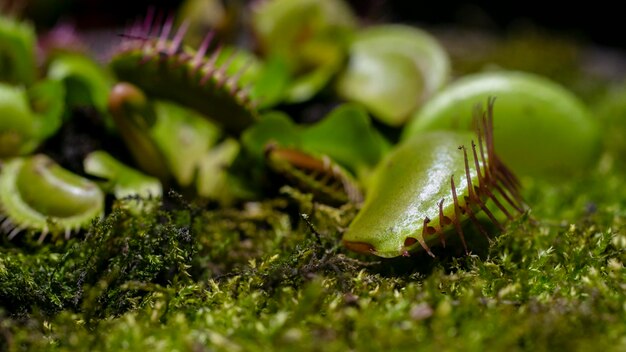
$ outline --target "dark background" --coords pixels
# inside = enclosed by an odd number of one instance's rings
[[[414,23],[433,26],[453,25],[485,30],[496,33],[505,33],[519,26],[534,26],[589,43],[626,49],[626,44],[624,11],[618,8],[619,3],[583,2],[579,4],[550,2],[536,3],[524,1],[428,1],[406,0],[349,0],[358,13],[372,23],[380,21]],[[26,14],[42,27],[49,27],[60,18],[69,18],[82,28],[104,27],[116,25],[123,25],[145,13],[148,5],[165,10],[174,10],[182,2],[178,0],[0,0],[0,4],[12,3],[25,7]],[[221,0],[227,2],[246,0]]]
[[[456,1],[437,1],[429,2],[427,6],[423,2],[398,0],[389,2],[393,18],[398,21],[416,21],[432,24],[453,23],[471,27],[477,27],[493,31],[506,31],[521,25],[533,25],[553,31],[560,34],[603,45],[626,48],[625,10],[618,8],[619,1],[611,4],[595,1],[585,1],[575,5],[573,1],[564,2],[548,1],[541,3],[522,1],[476,1],[472,2]]]

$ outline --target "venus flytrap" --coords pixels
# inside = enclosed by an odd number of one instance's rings
[[[266,146],[266,163],[272,171],[281,175],[290,183],[294,185],[303,192],[312,194],[315,200],[321,203],[337,206],[347,203],[359,204],[363,197],[358,185],[350,173],[334,162],[327,156],[316,156],[297,149],[281,148],[271,143]]]
[[[142,91],[128,83],[118,83],[112,90],[109,107],[114,120],[135,160],[145,172],[158,178],[168,186],[173,182],[191,194],[225,201],[230,198],[226,176],[228,166],[233,163],[239,151],[239,143],[234,139],[228,138],[220,142],[221,130],[196,112],[178,105],[162,101],[149,101]]]
[[[299,126],[292,122],[286,114],[270,113],[263,116],[257,124],[244,132],[242,142],[246,152],[255,160],[259,161],[263,156],[266,163],[272,171],[281,175],[290,183],[306,192],[314,194],[316,201],[336,205],[343,204],[347,202],[360,203],[362,199],[362,189],[367,182],[372,170],[389,148],[387,141],[374,129],[368,116],[361,107],[349,103],[335,109],[321,121],[310,126]]]
[[[111,59],[110,66],[119,79],[135,85],[152,98],[171,100],[181,105],[195,110],[217,123],[227,131],[236,135],[254,123],[257,117],[256,103],[251,100],[249,92],[240,85],[239,77],[244,73],[240,70],[236,75],[228,75],[227,70],[230,65],[229,59],[218,65],[217,61],[220,55],[220,49],[215,50],[207,57],[213,34],[209,32],[198,51],[182,46],[187,26],[183,23],[170,40],[173,25],[171,17],[162,24],[157,16],[156,21],[150,13],[142,23],[138,23],[130,28],[125,35],[125,39]]]
[[[276,103],[282,94],[282,84],[275,84],[276,72],[280,78],[281,67],[266,66],[249,53],[224,47],[217,47],[206,56],[210,49],[213,33],[209,33],[197,51],[184,46],[182,42],[187,24],[183,23],[171,40],[172,24],[170,18],[162,24],[159,18],[155,19],[152,12],[143,22],[132,27],[124,34],[127,38],[113,56],[110,65],[118,77],[129,82],[123,82],[115,86],[111,93],[109,107],[120,132],[133,155],[144,171],[156,176],[166,183],[172,178],[179,185],[193,194],[229,202],[237,188],[227,175],[229,166],[234,163],[239,153],[239,143],[233,139],[227,139],[213,149],[220,134],[214,126],[204,119],[209,118],[230,133],[236,135],[256,121],[256,105],[268,106]],[[168,100],[175,103],[155,102],[155,98]],[[189,108],[195,110],[200,119],[191,115]]]
[[[165,180],[172,174],[183,187],[189,184],[189,177],[182,180],[175,174],[185,170],[194,170],[205,173],[210,162],[206,159],[199,168],[199,162],[188,160],[203,153],[182,152],[183,144],[169,141],[165,133],[159,137],[146,133],[153,128],[150,116],[155,116],[154,108],[150,108],[145,98],[152,97],[172,100],[181,105],[192,108],[215,121],[229,132],[236,134],[254,122],[256,113],[249,97],[261,102],[261,106],[267,106],[280,99],[284,85],[282,70],[271,57],[267,65],[259,69],[259,63],[251,57],[225,53],[227,49],[218,48],[205,58],[212,35],[206,37],[198,52],[183,46],[182,41],[187,27],[184,22],[171,40],[172,24],[169,20],[162,25],[149,14],[143,23],[133,26],[126,34],[127,39],[112,58],[111,66],[118,77],[137,86],[132,89],[126,82],[114,88],[110,107],[121,132],[134,155],[144,170]],[[243,140],[248,152],[259,160],[265,155],[271,168],[282,173],[299,168],[277,167],[286,160],[279,160],[285,148],[299,147],[300,142],[281,144],[281,140],[302,140],[303,151],[291,150],[300,155],[299,161],[317,159],[316,164],[324,165],[322,154],[335,158],[363,178],[381,157],[385,143],[372,127],[365,113],[354,107],[341,110],[323,122],[303,132],[278,133],[272,125],[272,119],[259,123]],[[343,27],[320,26],[320,37],[302,45],[318,45],[334,42],[325,35]],[[341,167],[305,171],[301,176],[309,176],[310,172],[324,173],[335,170],[328,175],[332,179]],[[254,11],[268,11],[274,6],[290,8],[290,2],[267,2],[265,10],[258,8]],[[350,186],[345,188],[353,195],[345,198],[355,200],[362,198],[353,191],[359,188],[350,181]],[[274,43],[270,52],[286,54],[285,47]],[[199,185],[208,175],[197,174],[198,189],[212,183],[207,181],[204,186]],[[262,135],[260,143],[250,146],[254,133]],[[274,148],[267,153],[266,145],[277,141],[281,148]],[[249,94],[238,86],[247,82],[252,84]],[[339,6],[330,1],[321,5],[320,9]],[[353,180],[347,172],[340,180]],[[328,16],[327,12],[321,11],[314,16]],[[242,72],[246,60],[251,68]],[[297,129],[288,119],[278,124],[293,125]],[[294,58],[293,66],[303,65]],[[269,135],[263,136],[263,130],[269,128]],[[187,167],[172,161],[185,161]],[[231,162],[236,152],[229,152]],[[310,180],[304,184],[319,184]],[[342,147],[346,142],[350,142],[350,146]],[[177,128],[167,128],[167,133]],[[279,83],[271,82],[278,77]]]
[[[22,231],[39,233],[39,242],[43,241],[48,234],[56,235],[64,234],[66,240],[74,232],[89,225],[93,219],[104,214],[104,195],[96,184],[61,167],[48,157],[42,154],[30,156],[14,158],[3,162],[0,177],[0,214],[3,218],[1,228],[12,238]]]
[[[96,184],[65,169],[43,154],[30,155],[48,138],[54,135],[62,125],[62,117],[67,107],[65,103],[66,95],[65,85],[56,79],[34,80],[38,75],[34,57],[35,43],[34,32],[29,26],[0,17],[0,82],[0,126],[0,202],[1,230],[11,238],[22,232],[37,233],[41,243],[49,233],[55,236],[64,234],[67,239],[70,234],[88,226],[92,220],[104,213],[104,196]]]
[[[591,168],[598,159],[600,148],[600,135],[597,123],[588,110],[580,100],[564,88],[549,80],[529,73],[507,71],[483,73],[467,76],[460,79],[447,87],[425,104],[413,117],[403,131],[403,139],[407,139],[421,132],[441,130],[471,130],[472,119],[466,112],[491,95],[498,100],[495,109],[496,118],[494,128],[498,153],[517,175],[556,179],[582,173]]]
[[[525,207],[519,193],[519,182],[497,156],[494,145],[493,120],[494,102],[490,99],[486,113],[477,112],[474,119],[478,133],[460,132],[437,132],[417,134],[401,143],[379,164],[362,208],[343,236],[343,244],[351,250],[386,257],[408,255],[412,251],[420,249],[434,256],[430,248],[433,244],[440,243],[445,246],[445,239],[452,229],[457,234],[468,252],[463,230],[463,223],[470,219],[486,237],[490,237],[475,216],[478,212],[483,211],[491,221],[502,229],[500,222],[489,208],[487,201],[491,202],[510,219],[514,219],[516,213],[522,213]]]
[[[175,30],[171,18],[164,21],[152,12],[142,21],[130,27],[110,60],[110,67],[120,82],[112,88],[108,100],[108,110],[135,161],[144,172],[159,179],[167,187],[175,184],[183,193],[206,197],[228,204],[237,199],[233,169],[259,176],[268,169],[299,190],[313,195],[314,201],[336,206],[349,203],[359,206],[365,194],[363,209],[344,236],[343,242],[349,248],[385,256],[403,255],[420,247],[432,255],[430,247],[435,241],[444,242],[446,231],[455,230],[464,243],[462,224],[466,219],[478,224],[476,213],[483,212],[495,225],[501,222],[490,208],[495,207],[509,219],[524,210],[515,177],[495,154],[493,119],[493,101],[489,102],[486,118],[478,120],[478,133],[441,133],[408,140],[383,160],[391,147],[373,126],[365,109],[351,103],[337,108],[321,121],[310,126],[299,126],[283,113],[267,113],[258,118],[257,108],[272,106],[284,99],[291,102],[310,98],[337,72],[336,61],[343,62],[346,37],[331,38],[332,32],[350,36],[354,24],[341,11],[334,17],[326,11],[337,6],[332,0],[309,5],[311,22],[308,30],[291,17],[295,2],[277,0],[264,2],[254,9],[256,15],[268,12],[267,18],[255,17],[259,40],[268,61],[263,62],[245,51],[238,53],[229,48],[211,45],[213,33],[208,34],[198,50],[184,46],[187,22]],[[386,124],[398,126],[445,83],[449,70],[447,56],[430,36],[413,28],[401,26],[380,26],[367,29],[353,43],[349,64],[337,84],[345,98],[359,102]],[[83,63],[64,58],[50,65],[49,76],[68,84],[72,79],[98,92],[107,88]],[[292,27],[311,35],[302,38],[286,36],[285,42],[267,40],[281,33],[278,29]],[[288,86],[280,60],[286,60],[290,73],[304,80]],[[112,180],[125,178],[96,168],[96,173]],[[223,137],[220,128],[233,137],[241,136],[241,148],[238,140]],[[381,74],[385,79],[382,90],[374,83]],[[322,56],[310,56],[312,48],[320,48]],[[260,188],[253,176],[246,186]],[[302,81],[307,88],[293,96]],[[535,89],[519,84],[521,92]],[[294,53],[293,48],[304,48],[301,53]],[[92,99],[91,104],[99,105],[99,99]],[[93,157],[87,164],[95,168]],[[255,196],[263,195],[262,191],[254,190]],[[415,131],[412,124],[406,131]]]
[[[154,108],[149,102],[147,97],[140,89],[133,85],[128,83],[123,82],[115,85],[111,91],[108,104],[110,113],[118,131],[124,140],[130,152],[136,161],[139,167],[145,172],[160,179],[163,182],[167,182],[172,176],[165,159],[164,155],[155,142],[150,136],[149,132],[151,128],[155,123],[156,119]]]
[[[415,110],[425,102],[447,82],[450,69],[448,55],[435,38],[424,31],[413,27],[398,25],[380,25],[367,28],[357,33],[350,47],[348,65],[338,78],[337,87],[338,94],[347,100],[362,103],[379,121],[392,126],[402,126]]]
[[[105,191],[112,194],[125,205],[134,210],[139,210],[143,209],[143,203],[133,198],[139,197],[146,199],[162,197],[163,193],[162,186],[158,179],[146,175],[120,162],[104,151],[95,151],[86,156],[84,163],[84,169],[87,174],[107,180],[98,184]]]
[[[244,132],[242,136],[242,142],[247,151],[255,158],[261,158],[268,143],[273,143],[283,147],[295,148],[303,151],[326,155],[342,165],[359,178],[366,178],[371,171],[382,157],[390,148],[389,143],[373,126],[371,120],[363,108],[355,104],[345,104],[336,108],[320,121],[308,126],[300,126],[295,123],[285,114],[278,112],[272,112],[264,114],[258,123]]]

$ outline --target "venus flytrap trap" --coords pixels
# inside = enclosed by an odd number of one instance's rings
[[[328,156],[316,157],[296,149],[282,148],[270,143],[266,147],[266,161],[270,169],[286,178],[289,183],[293,184],[305,193],[311,193],[316,201],[326,204],[338,206],[349,202],[357,204],[361,203],[363,196],[356,182],[349,173],[331,160]]]
[[[494,102],[490,99],[486,112],[476,112],[474,117],[477,133],[457,132],[441,132],[418,134],[400,144],[379,164],[362,208],[348,228],[342,239],[344,245],[354,251],[373,254],[383,257],[406,255],[420,248],[435,257],[429,246],[439,242],[445,247],[445,236],[452,230],[459,236],[467,253],[462,223],[470,219],[488,239],[488,234],[476,218],[476,214],[481,211],[487,215],[490,221],[504,229],[487,205],[488,199],[511,220],[518,213],[522,213],[525,207],[519,193],[519,181],[500,160],[495,151],[493,124]]]
[[[557,179],[585,172],[597,162],[600,149],[600,136],[597,121],[593,118],[585,105],[576,97],[564,88],[545,78],[527,73],[506,71],[475,74],[464,77],[448,86],[426,103],[413,117],[403,131],[403,138],[407,139],[420,132],[442,130],[471,130],[471,120],[466,113],[477,103],[492,95],[497,98],[494,132],[496,136],[498,153],[517,175]]]
[[[31,156],[14,158],[3,162],[0,177],[0,214],[3,218],[2,229],[12,238],[22,231],[39,233],[39,242],[43,241],[48,234],[56,235],[64,234],[66,240],[74,232],[91,224],[92,220],[104,214],[104,195],[96,184],[84,178],[67,171],[43,154],[38,154]]]
[[[366,178],[385,153],[390,149],[389,143],[373,126],[371,120],[363,108],[354,104],[344,104],[334,109],[320,121],[314,124],[306,126],[299,126],[290,119],[288,115],[278,112],[271,112],[263,115],[259,122],[244,132],[242,136],[242,143],[253,158],[261,159],[268,143],[273,143],[283,147],[300,149],[305,152],[327,155],[353,173],[359,178]]]
[[[398,25],[379,25],[362,30],[355,37],[350,46],[349,59],[347,66],[338,79],[337,86],[338,95],[348,100],[361,103],[378,119],[387,125],[402,126],[414,111],[445,85],[450,69],[448,55],[438,42],[426,32],[413,27]]]
[[[100,177],[106,181],[101,184],[101,188],[114,196],[132,209],[136,209],[141,210],[143,205],[136,199],[131,198],[136,197],[147,199],[158,198],[163,196],[162,186],[158,179],[145,175],[134,169],[123,164],[104,151],[95,151],[86,156],[84,163],[85,172],[89,175]],[[132,202],[137,201],[137,203]]]
[[[39,148],[43,141],[55,134],[61,126],[65,107],[66,90],[63,84],[53,79],[34,81],[38,74],[34,61],[35,38],[29,26],[0,17],[0,79],[10,83],[0,83],[0,153],[2,159],[0,167],[0,215],[2,219],[1,230],[11,238],[22,232],[35,233],[41,243],[49,233],[55,236],[63,233],[67,239],[70,234],[88,226],[94,218],[102,215],[104,211],[104,196],[95,184],[63,168],[43,154],[25,156]]]
[[[206,57],[213,35],[209,32],[198,51],[182,46],[187,25],[183,24],[176,31],[171,40],[172,17],[161,23],[159,16],[155,19],[150,11],[143,22],[132,26],[125,35],[125,39],[111,59],[110,66],[120,80],[134,84],[154,98],[167,99],[197,111],[220,125],[227,131],[236,135],[256,121],[255,102],[251,101],[248,91],[239,85],[239,74],[229,76],[226,71],[230,65],[228,61],[219,65],[215,64],[220,54],[219,48]]]
[[[244,132],[242,136],[242,143],[248,155],[258,162],[263,159],[272,171],[279,174],[293,186],[314,194],[316,201],[337,206],[348,202],[358,204],[362,201],[362,189],[367,182],[372,170],[389,148],[388,143],[373,127],[369,118],[361,107],[346,103],[332,111],[321,121],[309,126],[298,126],[286,115],[278,113],[269,113],[263,116],[257,124]]]

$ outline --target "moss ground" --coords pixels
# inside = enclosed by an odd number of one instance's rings
[[[612,167],[608,157],[591,176],[555,184],[530,183],[524,192],[533,212],[513,223],[492,243],[475,243],[472,256],[457,256],[459,246],[441,250],[435,260],[423,254],[390,261],[352,255],[339,246],[340,229],[354,210],[324,208],[291,191],[281,198],[235,210],[211,210],[181,201],[174,195],[168,201],[168,208],[136,216],[119,209],[93,225],[89,232],[73,239],[36,246],[25,235],[21,241],[5,243],[0,258],[0,350],[52,350],[56,351],[141,350],[163,351],[184,350],[385,350],[552,350],[626,350],[626,193],[623,174]]]

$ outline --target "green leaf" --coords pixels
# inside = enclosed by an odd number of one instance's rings
[[[24,84],[28,85],[33,83],[36,75],[35,46],[36,41],[35,32],[30,24],[17,22],[0,15],[0,82],[4,81],[15,84]]]
[[[259,108],[267,108],[275,105],[283,100],[290,83],[291,77],[287,64],[283,60],[278,57],[272,57],[263,63],[260,69],[252,87],[251,96],[254,99],[259,102]]]
[[[161,151],[167,163],[170,170],[180,185],[189,186],[193,181],[197,166],[202,158],[216,142],[221,134],[220,129],[208,120],[193,110],[184,108],[175,104],[163,101],[156,101],[154,105],[157,118],[155,125],[151,128],[150,135]]]
[[[302,131],[302,144],[304,149],[327,155],[337,162],[347,167],[358,175],[366,170],[374,167],[389,148],[388,144],[372,125],[369,116],[363,108],[354,104],[345,104],[335,109],[320,122]]]
[[[0,131],[0,156],[13,156],[26,154],[32,152],[43,140],[56,132],[61,124],[61,115],[63,108],[64,91],[62,86],[50,81],[41,81],[28,90],[21,87],[16,87],[0,83]]]
[[[116,198],[119,199],[130,196],[151,197],[158,197],[162,196],[162,186],[158,179],[144,174],[122,163],[106,152],[101,150],[92,152],[85,158],[84,163],[85,172],[91,175],[107,179],[108,183],[105,187],[108,191],[112,191]]]
[[[281,112],[270,112],[263,115],[259,121],[254,126],[243,132],[241,141],[244,147],[255,159],[262,161],[266,145],[271,142],[276,143],[282,146],[299,147],[301,144],[299,127],[293,123],[289,116]]]
[[[113,85],[113,80],[110,74],[103,66],[98,64],[89,58],[83,55],[72,53],[64,53],[55,55],[49,66],[48,73],[48,78],[62,82],[65,86],[67,93],[66,101],[69,108],[91,106],[95,106],[98,111],[102,113],[106,113],[109,93]]]
[[[39,117],[37,121],[36,133],[43,139],[52,136],[62,126],[62,116],[65,110],[65,100],[66,92],[63,85],[59,82],[48,80],[41,80],[31,87],[28,92],[30,100],[30,105],[33,110]]]
[[[222,202],[229,202],[233,197],[233,189],[229,180],[228,168],[232,165],[240,150],[240,145],[235,139],[229,138],[213,148],[203,156],[198,165],[198,176],[196,181],[197,193],[201,196],[219,200]]]

